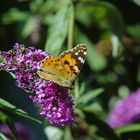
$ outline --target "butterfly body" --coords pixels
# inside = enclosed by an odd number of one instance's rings
[[[80,71],[82,66],[84,63],[87,52],[86,46],[84,44],[80,44],[70,50],[66,51],[58,56],[54,57],[52,56],[44,59],[41,63],[41,70],[40,70],[37,72],[40,77],[46,80],[50,80],[62,86],[67,87],[71,87],[73,82],[77,75]]]

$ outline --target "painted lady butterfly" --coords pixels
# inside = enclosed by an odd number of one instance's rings
[[[45,58],[45,59],[41,61],[41,70],[37,72],[40,77],[46,80],[50,80],[62,86],[71,88],[72,84],[72,83],[80,71],[85,61],[86,56],[87,52],[87,49],[85,45],[84,44],[80,44],[78,45],[72,49],[64,52],[58,56],[54,57],[53,56]]]

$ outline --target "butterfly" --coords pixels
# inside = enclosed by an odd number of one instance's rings
[[[52,56],[48,57],[41,61],[41,70],[37,71],[38,75],[42,78],[46,80],[49,80],[62,86],[71,88],[72,87],[72,83],[75,79],[79,73],[85,61],[86,56],[87,52],[87,50],[86,45],[82,44],[80,44],[75,47],[71,49],[64,52],[58,56]]]

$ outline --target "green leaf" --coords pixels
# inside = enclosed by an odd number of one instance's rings
[[[10,24],[14,22],[20,21],[24,21],[28,16],[28,13],[26,12],[21,11],[16,8],[14,8],[10,9],[7,13],[4,14],[2,18],[2,22],[5,24]]]
[[[70,4],[68,4],[66,5],[59,10],[55,16],[52,24],[49,28],[47,39],[45,47],[45,51],[46,51],[53,55],[58,55],[60,52],[62,48],[62,46],[65,40],[67,35],[69,22],[70,14],[72,9]]]
[[[11,112],[22,117],[29,119],[38,123],[41,123],[41,121],[39,121],[39,120],[32,117],[28,115],[29,114],[21,109],[15,108],[17,107],[13,105],[1,98],[0,99],[0,108],[2,108],[3,109]]]
[[[1,50],[0,53],[0,64],[5,64],[6,63],[6,59],[2,57],[4,56],[1,55]]]
[[[14,73],[10,72],[8,72],[12,77],[13,78],[15,79],[16,77]]]
[[[12,136],[14,140],[17,140],[17,136],[16,129],[12,121],[7,115],[2,112],[0,112],[0,122],[1,122],[7,125],[11,131]]]
[[[87,60],[89,65],[91,69],[91,70],[98,71],[99,71],[105,68],[107,64],[105,57],[104,57],[98,53],[94,50],[94,46],[89,46],[88,49]]]
[[[81,84],[79,88],[79,93],[82,94],[83,94],[86,88],[86,82],[85,82],[81,83]]]
[[[44,131],[45,131],[46,137],[47,135],[48,140],[61,140],[63,135],[63,131],[57,127],[51,126],[47,126]]]
[[[30,9],[31,13],[38,14],[40,13],[40,9],[44,3],[43,0],[33,0],[35,1],[31,1],[30,5]]]
[[[74,111],[76,115],[77,114],[79,117],[80,115],[80,118],[84,119],[85,116],[81,109],[75,107]]]
[[[135,131],[140,131],[140,124],[129,124],[131,125],[126,125],[122,127],[118,128],[115,130],[118,135],[119,133],[119,135],[123,133]]]
[[[127,29],[126,29],[129,35],[138,40],[139,40],[140,36],[140,24],[137,24],[133,26],[128,26]]]
[[[112,32],[113,34],[117,34],[118,36],[122,36],[124,31],[124,25],[122,16],[117,8],[112,4],[108,2],[96,0],[97,1],[88,1],[88,2],[83,0],[83,3],[78,3],[76,7],[76,19],[81,23],[88,28],[89,26],[91,29],[95,27],[97,28],[99,27],[104,33],[107,32]],[[94,36],[94,33],[93,34]]]
[[[89,91],[82,96],[83,99],[85,104],[86,104],[92,99],[98,96],[102,93],[103,93],[104,89],[103,88],[99,88],[94,90]]]
[[[29,36],[29,34],[30,36],[33,31],[36,25],[36,20],[38,20],[34,17],[29,17],[25,22],[23,28],[22,29],[21,36],[24,38]]]
[[[104,57],[98,53],[97,53],[95,49],[95,45],[91,42],[87,36],[77,28],[75,30],[75,42],[78,43],[76,44],[83,43],[87,45],[88,52],[87,50],[87,59],[86,59],[88,63],[91,70],[95,71],[99,71],[103,70],[106,66],[107,65],[107,61],[106,61],[105,57]]]
[[[7,140],[8,139],[4,134],[0,132],[0,140]]]
[[[140,0],[133,0],[133,2],[139,6],[140,6]]]
[[[67,1],[57,0],[49,0],[51,1],[47,1],[43,2],[43,3],[40,8],[40,14],[46,15],[46,13],[48,17],[50,15],[48,14],[52,14],[55,13],[58,9],[62,8],[62,4],[64,6],[65,3],[67,3]],[[44,18],[46,18],[45,16]]]
[[[84,107],[83,106],[83,110],[89,112],[101,112],[102,110],[102,108],[100,104],[96,102],[94,103],[90,104],[92,105],[88,105]]]

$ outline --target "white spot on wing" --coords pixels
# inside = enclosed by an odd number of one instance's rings
[[[72,67],[75,69],[73,70],[76,70],[77,73],[78,71],[79,70],[77,66]]]
[[[82,57],[78,57],[78,61],[79,59],[81,63],[84,63],[84,59]]]
[[[88,54],[86,53],[88,52],[84,52],[84,55]]]

